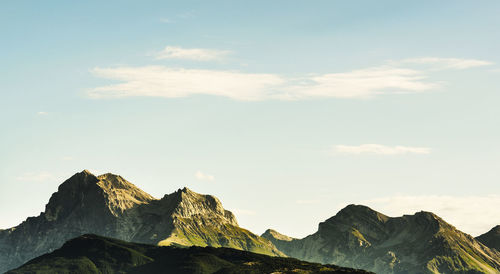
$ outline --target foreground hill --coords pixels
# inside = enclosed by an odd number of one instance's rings
[[[84,235],[67,242],[59,249],[34,259],[17,269],[6,273],[12,274],[21,273],[109,273],[200,273],[321,273],[369,273],[362,270],[358,270],[329,265],[324,265],[300,261],[292,258],[280,258],[227,248],[197,247],[184,248],[170,247],[163,247],[134,243],[93,235]]]
[[[495,249],[500,252],[500,225],[497,225],[489,231],[488,232],[477,237],[475,238],[479,241],[485,245],[492,249]]]
[[[213,196],[199,194],[185,188],[157,200],[120,176],[112,174],[95,176],[86,170],[73,176],[60,185],[57,192],[52,195],[44,211],[38,217],[31,217],[16,227],[6,230],[0,230],[0,273],[16,267],[33,258],[54,250],[70,239],[89,233],[130,241],[157,245],[200,246],[227,247],[276,256],[285,256],[269,241],[239,227],[233,214],[223,208],[219,200]]]
[[[339,265],[370,270],[379,273],[500,273],[500,253],[483,245],[472,237],[458,230],[431,212],[419,212],[414,215],[406,215],[394,218],[389,217],[364,206],[354,205],[349,205],[334,216],[320,224],[317,232],[302,239],[291,238],[272,230],[267,231],[261,236],[270,240],[286,255],[304,260],[322,263]]]

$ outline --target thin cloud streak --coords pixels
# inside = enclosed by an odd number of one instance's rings
[[[250,73],[235,71],[173,68],[164,66],[149,66],[137,67],[93,68],[92,73],[97,77],[121,82],[116,84],[93,88],[87,92],[88,96],[96,99],[130,97],[134,96],[174,98],[185,97],[199,94],[226,97],[234,100],[247,101],[276,100],[304,100],[318,98],[341,98],[366,99],[385,94],[418,93],[440,88],[443,84],[427,79],[432,70],[451,70],[471,68],[493,64],[487,61],[468,59],[425,57],[390,62],[383,66],[372,67],[344,72],[308,75],[291,78],[276,74],[264,73]],[[168,47],[156,56],[160,59],[188,59],[202,61],[216,60],[228,52],[223,51],[203,49],[186,49],[178,47]],[[424,69],[406,68],[410,65],[428,65],[431,69]]]
[[[414,70],[385,67],[372,68],[344,73],[334,73],[291,79],[272,74],[257,74],[232,71],[177,69],[161,66],[143,67],[96,68],[92,70],[93,74],[98,77],[123,82],[121,83],[98,87],[88,91],[88,96],[95,99],[108,98],[117,98],[137,96],[150,97],[178,98],[199,94],[227,97],[234,100],[247,101],[272,100],[300,100],[316,98],[369,98],[382,94],[420,92],[436,88],[438,84],[424,81],[425,76],[419,72]]]
[[[156,59],[162,60],[163,59],[179,59],[201,61],[210,61],[220,59],[229,54],[231,51],[225,51],[209,49],[197,48],[184,48],[172,46],[167,46],[161,51],[156,54]]]
[[[333,150],[338,153],[345,154],[353,154],[357,155],[362,154],[367,154],[390,155],[413,154],[430,154],[432,149],[425,147],[419,147],[397,146],[387,146],[379,144],[364,144],[356,146],[340,145],[336,145]]]
[[[438,70],[453,69],[459,70],[490,65],[494,63],[487,61],[475,59],[470,59],[448,58],[426,57],[421,58],[416,58],[406,59],[400,62],[401,63],[413,64],[430,65],[434,69]]]
[[[267,92],[274,87],[283,84],[284,81],[279,77],[271,74],[254,74],[229,71],[200,70],[188,69],[176,69],[159,66],[144,67],[97,68],[93,70],[94,75],[104,78],[123,81],[124,83],[100,87],[90,90],[87,94],[92,98],[115,98],[136,96],[155,97],[176,98],[189,96],[197,94],[203,94],[227,97],[236,100],[252,101],[259,100],[268,96]]]

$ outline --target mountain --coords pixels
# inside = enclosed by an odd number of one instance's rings
[[[174,247],[162,247],[151,245],[133,243],[94,235],[84,235],[67,242],[59,249],[34,259],[17,269],[7,272],[8,274],[27,273],[124,273],[217,273],[323,273],[370,273],[365,271],[329,265],[324,265],[300,261],[296,259],[275,257],[227,248],[199,247],[182,248]]]
[[[488,232],[477,237],[475,239],[492,249],[495,249],[500,252],[500,225],[497,225]]]
[[[156,199],[120,176],[108,173],[100,176],[96,176],[85,170],[74,175],[59,186],[57,191],[51,197],[44,211],[38,217],[30,217],[16,227],[0,231],[0,273],[16,267],[29,260],[59,247],[68,240],[84,234],[95,234],[130,241],[158,245],[201,246],[228,247],[276,256],[286,256],[269,241],[239,227],[234,215],[223,208],[221,202],[214,196],[198,194],[186,188],[179,190],[160,199]]]
[[[268,239],[286,255],[300,259],[314,262],[366,269],[378,273],[500,273],[500,253],[483,245],[472,237],[458,230],[431,212],[419,212],[413,215],[405,215],[401,217],[389,217],[365,206],[357,205],[349,205],[330,218],[320,224],[317,232],[302,239],[295,239],[278,233],[272,230],[268,230],[261,236]]]

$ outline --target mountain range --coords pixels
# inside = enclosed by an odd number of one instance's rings
[[[238,226],[235,216],[223,208],[220,201],[214,196],[198,194],[186,188],[181,189],[160,199],[154,198],[120,176],[108,173],[100,176],[96,176],[85,170],[74,175],[60,185],[57,191],[51,197],[44,211],[38,217],[30,217],[16,227],[0,231],[0,273],[18,266],[33,258],[61,247],[67,240],[89,233],[128,241],[158,245],[199,246],[226,247],[276,256],[285,256],[270,241]]]
[[[215,196],[198,194],[187,188],[180,189],[159,199],[154,198],[120,176],[109,173],[97,177],[85,169],[63,182],[49,200],[44,212],[36,217],[29,217],[18,226],[0,231],[0,273],[16,268],[27,262],[24,269],[44,269],[53,262],[61,260],[61,254],[77,254],[87,258],[94,256],[95,249],[74,243],[90,243],[102,246],[112,245],[120,250],[117,254],[131,252],[141,258],[149,258],[147,264],[157,265],[162,253],[183,257],[191,251],[198,264],[207,265],[214,261],[221,261],[213,272],[219,271],[242,270],[241,261],[228,259],[234,255],[261,253],[258,265],[267,266],[271,265],[292,266],[292,261],[283,261],[278,257],[292,257],[302,260],[327,265],[323,267],[339,270],[334,265],[364,269],[378,273],[500,273],[499,226],[476,238],[462,232],[431,212],[420,212],[400,217],[389,217],[362,205],[349,205],[327,220],[319,224],[318,231],[302,239],[295,239],[270,230],[259,236],[239,226],[234,215],[223,208],[221,203]],[[100,261],[102,265],[113,265],[114,257],[108,254]],[[210,247],[223,247],[228,249],[196,249],[189,246]],[[317,266],[309,265],[305,273],[314,273]],[[211,258],[206,262],[202,258],[206,252]],[[259,273],[258,266],[246,270]],[[158,249],[153,246],[171,246],[166,249]],[[120,271],[132,271],[130,267]],[[189,267],[200,267],[195,263]],[[62,258],[66,262],[72,258]]]
[[[329,265],[306,262],[291,258],[275,257],[227,248],[199,247],[182,248],[166,246],[158,246],[134,243],[93,235],[86,234],[68,241],[59,249],[34,259],[17,269],[7,272],[9,274],[34,273],[40,274],[45,273],[109,273],[142,273],[146,274],[157,273],[173,273],[177,274],[188,273],[216,273],[220,274],[231,273],[237,274],[244,273],[292,273],[355,274],[369,274],[366,271]]]
[[[332,264],[365,269],[379,273],[500,273],[500,253],[493,248],[489,248],[471,236],[460,231],[436,215],[430,212],[419,212],[413,215],[405,215],[401,217],[389,217],[362,205],[348,205],[334,216],[319,224],[318,231],[302,239],[295,239],[281,234],[273,230],[267,230],[262,236],[270,241],[288,256],[313,262]]]

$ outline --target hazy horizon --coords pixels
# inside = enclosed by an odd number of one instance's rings
[[[1,49],[0,54],[0,120],[3,127],[0,136],[0,229],[16,226],[28,217],[39,214],[58,185],[75,173],[87,168],[96,175],[109,172],[118,174],[157,198],[186,186],[197,192],[217,196],[226,209],[234,212],[241,226],[259,234],[269,227],[287,235],[300,238],[315,232],[319,223],[334,215],[347,204],[363,204],[389,216],[399,216],[423,210],[433,212],[462,231],[477,236],[500,224],[500,92],[499,18],[500,2],[442,1],[385,1],[252,1],[175,2],[165,1],[87,1],[83,3],[23,1],[3,3],[0,12]]]

